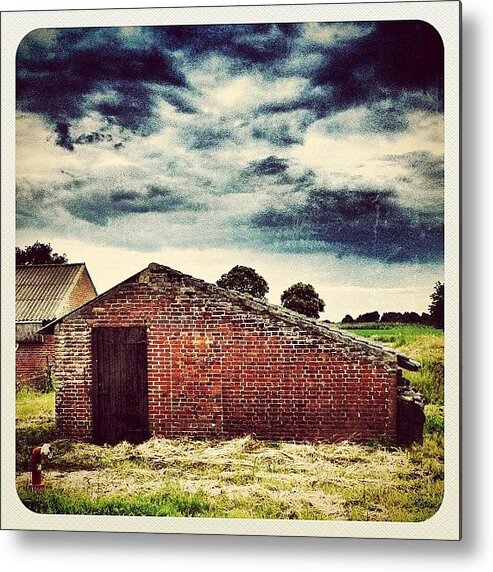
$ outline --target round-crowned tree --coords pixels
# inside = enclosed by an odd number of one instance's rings
[[[300,282],[292,285],[281,294],[281,302],[282,306],[289,309],[309,317],[315,318],[319,318],[320,314],[325,308],[325,303],[319,296],[311,284],[304,284]]]
[[[216,283],[220,287],[248,294],[257,298],[263,299],[269,290],[266,280],[256,272],[253,268],[237,265],[231,269],[228,273],[222,275]]]
[[[64,264],[68,262],[66,254],[61,255],[53,252],[53,250],[50,244],[41,243],[37,241],[32,245],[27,246],[23,249],[17,246],[15,249],[16,265],[56,264]]]

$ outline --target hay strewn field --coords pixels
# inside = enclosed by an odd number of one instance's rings
[[[435,433],[426,436],[424,445],[408,449],[390,449],[379,445],[270,443],[257,441],[249,437],[224,441],[200,441],[152,439],[138,446],[122,443],[114,447],[100,446],[60,439],[43,439],[29,444],[30,438],[18,444],[18,492],[23,502],[32,510],[45,513],[80,514],[110,514],[252,518],[420,521],[432,516],[439,506],[443,495],[443,439]],[[46,490],[42,493],[30,492],[29,453],[32,446],[46,440],[50,440],[57,453],[45,471]]]

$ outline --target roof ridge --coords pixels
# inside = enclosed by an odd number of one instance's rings
[[[348,332],[339,328],[329,326],[319,322],[316,319],[305,316],[287,308],[274,304],[247,294],[221,287],[216,284],[197,278],[167,266],[156,263],[150,263],[147,268],[152,271],[161,268],[173,274],[181,276],[195,283],[204,285],[210,288],[221,291],[229,297],[233,298],[246,302],[251,308],[255,309],[254,305],[260,306],[264,309],[272,313],[290,321],[314,328],[324,334],[329,333],[348,339],[356,341],[371,348],[386,352],[396,356],[401,359],[401,364],[404,360],[408,368],[415,369],[420,367],[419,363],[411,359],[403,353],[381,343]]]
[[[85,262],[68,262],[66,263],[54,263],[32,264],[16,264],[16,269],[21,268],[47,267],[56,267],[79,266],[85,266]]]
[[[92,300],[46,325],[42,330],[50,328],[70,315],[99,300],[123,284],[141,276],[144,272],[163,273],[184,279],[204,289],[219,291],[230,299],[245,303],[251,309],[268,312],[296,325],[307,326],[322,334],[334,334],[342,338],[348,339],[382,352],[396,356],[400,366],[413,370],[419,369],[420,365],[409,357],[387,346],[337,328],[328,326],[308,317],[281,306],[275,305],[250,295],[220,287],[216,284],[200,279],[159,263],[151,262],[148,266],[102,293]]]
[[[121,281],[116,284],[80,306],[53,320],[40,329],[40,333],[43,330],[47,330],[54,326],[54,325],[70,315],[83,309],[91,304],[96,303],[102,298],[123,284],[127,282],[131,281],[141,275],[148,267],[145,268]]]

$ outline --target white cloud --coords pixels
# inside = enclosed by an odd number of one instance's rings
[[[393,188],[398,192],[400,199],[405,206],[416,206],[418,201],[429,206],[440,204],[443,196],[443,186],[435,186],[425,191],[416,184],[422,185],[423,181],[419,179],[419,174],[406,167],[400,162],[388,160],[388,156],[396,156],[414,153],[424,153],[439,158],[443,156],[443,119],[442,115],[426,112],[413,112],[406,115],[409,125],[407,129],[401,132],[385,133],[365,133],[359,128],[370,111],[364,106],[342,112],[328,119],[315,122],[308,128],[303,146],[294,148],[291,154],[317,172],[321,180],[330,186],[347,184],[351,186],[356,183],[371,186]],[[327,131],[328,124],[345,126],[342,135],[337,129],[333,132]],[[400,177],[411,177],[409,184],[397,182]]]
[[[70,152],[54,145],[55,136],[49,125],[37,115],[30,113],[17,113],[16,118],[16,174],[17,180],[27,180],[33,184],[45,184],[63,180],[63,176],[60,171],[69,167],[71,160]]]
[[[371,25],[346,23],[342,24],[327,24],[316,22],[311,22],[304,25],[302,36],[304,40],[310,44],[317,44],[326,48],[343,41],[352,40],[369,34],[373,28]]]
[[[229,78],[226,82],[216,85],[207,95],[210,105],[206,103],[206,107],[237,114],[242,112],[249,111],[263,104],[281,102],[296,97],[308,83],[306,79],[299,77],[278,78],[267,80],[259,74]]]

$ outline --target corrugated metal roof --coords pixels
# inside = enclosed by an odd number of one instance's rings
[[[85,270],[85,266],[82,262],[75,264],[28,265],[16,267],[16,321],[36,321],[53,320],[63,315],[67,310],[68,297],[79,276]]]

